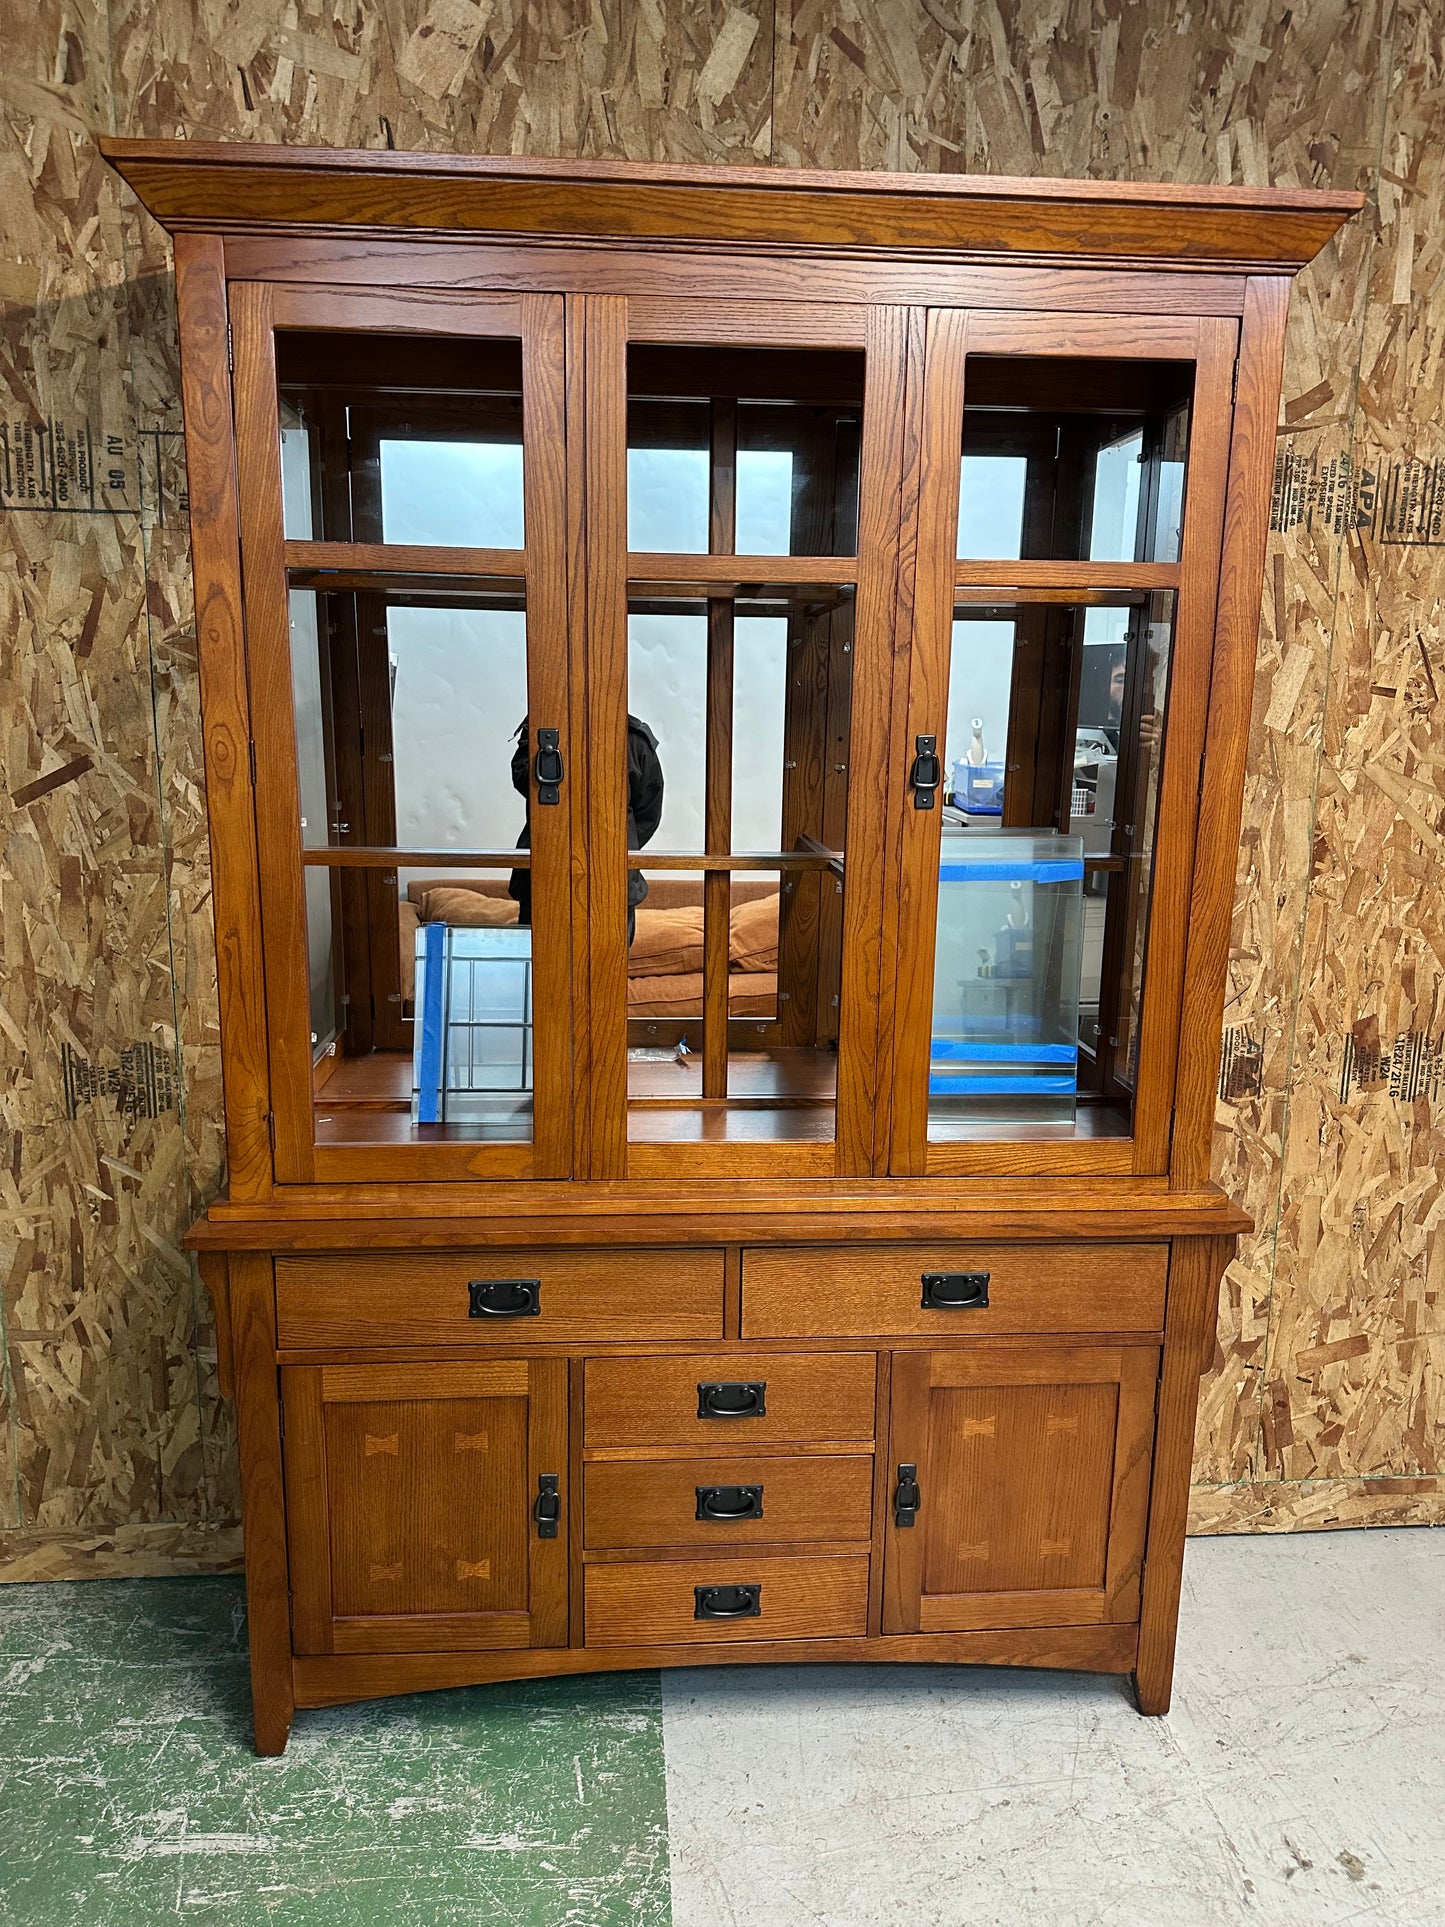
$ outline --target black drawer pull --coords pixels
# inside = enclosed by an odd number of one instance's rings
[[[497,1279],[493,1280],[471,1280],[468,1285],[469,1301],[469,1317],[512,1317],[540,1315],[540,1279]]]
[[[924,1308],[954,1310],[987,1308],[989,1302],[988,1287],[991,1273],[985,1271],[923,1274],[921,1304]]]
[[[727,1419],[765,1416],[765,1401],[766,1381],[743,1382],[699,1383],[697,1416],[701,1419]]]
[[[897,1468],[897,1482],[894,1501],[894,1514],[895,1526],[901,1528],[913,1528],[921,1505],[921,1493],[917,1478],[917,1465],[909,1463],[900,1463]]]
[[[699,1620],[730,1620],[761,1617],[761,1583],[717,1586],[696,1586],[694,1619]]]
[[[763,1518],[763,1484],[734,1486],[696,1486],[696,1519],[723,1522]]]

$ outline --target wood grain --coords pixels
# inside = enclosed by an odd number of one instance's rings
[[[856,1540],[867,1544],[871,1532],[873,1460],[871,1456],[748,1457],[745,1449],[722,1457],[595,1462],[586,1467],[586,1542],[589,1547],[699,1547],[719,1556],[744,1546]],[[697,1519],[697,1487],[756,1485],[762,1485],[761,1517],[737,1520]]]
[[[585,1434],[588,1447],[691,1445],[712,1453],[735,1453],[759,1442],[834,1440],[872,1441],[874,1423],[874,1357],[872,1352],[839,1352],[820,1356],[736,1352],[648,1358],[591,1358],[586,1362]],[[700,1383],[757,1382],[766,1384],[763,1415],[721,1420],[698,1417]]]
[[[585,1575],[587,1648],[634,1645],[643,1640],[707,1647],[745,1643],[863,1636],[866,1629],[869,1560],[865,1551],[855,1557],[772,1556],[761,1550],[655,1563],[590,1564]],[[759,1616],[726,1621],[695,1619],[695,1587],[761,1584]]]

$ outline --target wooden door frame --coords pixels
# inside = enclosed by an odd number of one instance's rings
[[[282,516],[274,336],[278,328],[520,339],[522,343],[529,715],[556,715],[570,774],[572,647],[568,616],[566,533],[567,460],[562,296],[553,294],[445,296],[242,282],[229,287],[235,374],[235,436],[247,655],[256,777],[254,799],[275,1180],[280,1185],[387,1179],[565,1177],[572,1171],[572,934],[570,809],[532,813],[532,865],[551,882],[534,892],[534,995],[554,1016],[534,1037],[534,1135],[530,1143],[493,1146],[464,1141],[385,1145],[317,1145],[314,1140],[299,801],[290,666],[287,559]],[[467,552],[405,550],[396,559],[442,571],[467,561]],[[375,569],[385,553],[368,544],[355,548],[354,567]],[[352,545],[326,544],[326,565],[343,569]],[[477,551],[470,560],[491,567],[490,552]]]
[[[1015,315],[939,307],[929,311],[924,406],[909,491],[918,500],[918,540],[908,681],[890,762],[889,847],[895,853],[898,904],[887,913],[896,961],[896,1036],[891,1073],[889,1168],[894,1175],[1161,1176],[1168,1170],[1199,795],[1216,627],[1216,590],[1225,518],[1225,484],[1231,461],[1232,381],[1239,332],[1231,318],[1172,314],[1091,317],[1062,310]],[[1036,1141],[1003,1136],[975,1143],[930,1143],[927,1134],[927,1056],[931,1026],[941,814],[911,811],[906,784],[907,746],[918,732],[941,735],[947,697],[953,605],[965,585],[1051,595],[1103,586],[1176,588],[1168,718],[1157,814],[1169,840],[1156,848],[1133,1135]],[[955,555],[966,357],[978,353],[1191,361],[1196,366],[1180,565],[1069,562],[992,563],[967,569]]]

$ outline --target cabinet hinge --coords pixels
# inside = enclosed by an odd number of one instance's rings
[[[248,739],[248,760],[250,785],[254,789],[257,785],[257,766],[256,747],[254,739]]]
[[[276,1139],[274,1113],[268,1111],[266,1118],[270,1147],[273,1158],[276,1150]]]
[[[1237,359],[1232,367],[1231,390],[1231,405],[1237,402],[1239,374],[1239,363]]]
[[[232,325],[228,318],[226,332],[228,368],[229,372],[234,373],[234,350]]]

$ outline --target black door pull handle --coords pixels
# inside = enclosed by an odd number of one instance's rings
[[[988,1288],[991,1274],[986,1271],[923,1274],[921,1304],[923,1308],[953,1310],[988,1308],[989,1303]]]
[[[532,1516],[537,1526],[537,1536],[541,1539],[554,1539],[558,1537],[560,1517],[559,1475],[542,1473],[538,1477],[538,1493],[532,1509]]]
[[[897,1483],[894,1501],[894,1521],[897,1528],[910,1528],[914,1526],[921,1504],[921,1496],[916,1465],[900,1463],[897,1469]]]
[[[696,1519],[723,1522],[763,1518],[763,1485],[696,1486]]]
[[[761,1583],[715,1586],[695,1586],[695,1620],[730,1620],[761,1617]]]
[[[560,802],[559,790],[564,777],[564,765],[560,750],[560,734],[557,728],[539,728],[537,732],[537,746],[534,759],[534,776],[537,793],[537,802],[541,805],[556,805]]]
[[[917,810],[930,810],[934,807],[936,795],[941,785],[942,767],[937,751],[937,738],[933,735],[918,735],[915,739],[915,756],[909,780],[914,792],[914,805]]]
[[[470,1280],[468,1287],[469,1299],[469,1317],[511,1317],[540,1315],[540,1279],[535,1279]]]
[[[766,1381],[730,1382],[699,1383],[697,1416],[701,1419],[727,1419],[765,1416]]]

